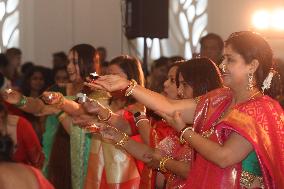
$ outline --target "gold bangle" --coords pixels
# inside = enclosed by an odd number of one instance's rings
[[[179,139],[181,144],[184,144],[186,142],[184,138],[183,137],[186,131],[190,130],[194,132],[194,128],[192,127],[186,127],[184,128],[180,131],[180,135]],[[189,138],[193,137],[191,136],[193,135],[189,135]]]
[[[125,133],[121,133],[123,134],[123,138],[118,142],[114,145],[118,146],[123,147],[128,140],[129,140],[129,136]]]
[[[159,166],[159,170],[164,173],[165,173],[167,172],[167,168],[166,170],[165,165],[168,160],[173,159],[172,157],[168,156],[164,157],[160,160]]]
[[[130,83],[131,82],[129,87],[126,91],[125,96],[127,97],[131,95],[132,95],[132,94],[134,90],[137,85],[137,83],[134,79],[131,79]]]
[[[108,122],[110,119],[112,115],[112,111],[110,109],[106,109],[108,110],[108,116],[106,118],[102,118],[99,114],[97,116],[98,120],[104,122]]]

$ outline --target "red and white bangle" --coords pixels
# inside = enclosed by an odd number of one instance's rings
[[[184,127],[179,133],[179,139],[181,144],[184,144],[186,142],[184,138],[183,137],[185,133],[189,130],[193,131],[194,133],[194,128],[192,127]],[[191,136],[193,135],[189,135],[189,138],[193,137]]]

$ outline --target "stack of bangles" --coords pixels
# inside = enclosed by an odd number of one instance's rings
[[[150,122],[148,118],[147,117],[145,112],[136,112],[134,115],[134,119],[136,127],[139,127],[139,123],[142,122],[147,121],[149,123]]]
[[[194,128],[192,127],[184,127],[179,133],[179,139],[181,144],[184,144],[186,142],[183,136],[184,136],[185,133],[190,130],[194,132]],[[193,137],[191,136],[193,135],[189,135],[189,138]]]
[[[126,133],[122,133],[123,135],[122,139],[115,144],[116,146],[123,147],[129,139],[129,137]]]
[[[126,89],[125,95],[126,97],[131,96],[134,90],[137,85],[137,83],[133,78],[132,80],[131,78],[130,83]]]
[[[166,166],[165,168],[166,163],[168,160],[172,160],[173,158],[169,156],[165,156],[167,157],[163,157],[160,161],[159,166],[159,171],[163,172],[164,173],[168,172],[167,171]]]
[[[108,122],[110,119],[112,115],[112,111],[110,109],[106,109],[108,110],[108,114],[106,118],[102,118],[99,114],[97,116],[98,120],[104,122]]]

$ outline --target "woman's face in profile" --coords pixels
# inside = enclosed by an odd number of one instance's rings
[[[230,46],[225,47],[224,52],[224,59],[222,63],[221,62],[220,67],[222,71],[222,78],[225,86],[232,88],[238,87],[239,88],[246,88],[248,84],[248,75],[250,72],[250,64],[246,64],[246,63],[243,57],[238,53],[229,45]]]
[[[178,96],[182,99],[186,99],[193,98],[193,89],[184,79],[182,75],[183,74],[179,74],[179,81]]]
[[[68,60],[69,62],[67,66],[67,71],[69,78],[70,81],[73,82],[82,80],[81,75],[80,77],[80,72],[78,64],[79,61],[78,54],[79,53],[72,51],[71,50],[68,56]]]
[[[176,83],[176,76],[177,68],[179,67],[175,66],[172,66],[174,67],[171,67],[168,73],[167,79],[164,83],[164,95],[169,98],[172,99],[178,99],[178,93]]]

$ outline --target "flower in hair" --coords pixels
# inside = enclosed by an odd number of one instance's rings
[[[272,79],[274,74],[273,71],[270,71],[268,75],[265,79],[261,88],[262,88],[263,93],[264,91],[265,90],[270,88]]]

